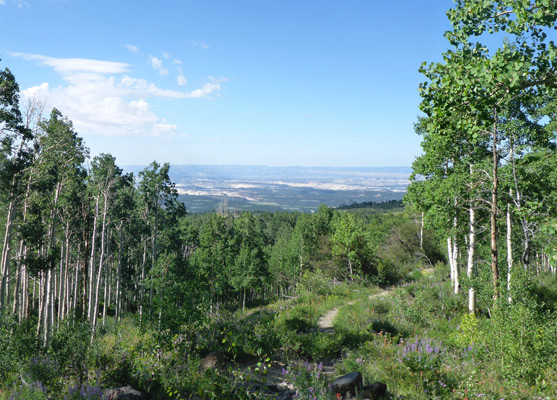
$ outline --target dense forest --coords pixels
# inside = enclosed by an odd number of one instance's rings
[[[0,261],[0,399],[108,399],[107,389],[130,385],[150,399],[339,399],[330,382],[334,376],[359,371],[366,382],[386,382],[391,398],[432,398],[548,399],[557,397],[557,47],[554,42],[557,7],[554,1],[459,0],[447,14],[454,28],[445,34],[451,46],[441,61],[420,67],[427,80],[420,87],[422,116],[415,127],[422,140],[423,154],[416,159],[403,209],[399,202],[330,208],[323,204],[314,214],[278,212],[240,213],[221,208],[207,214],[188,214],[169,176],[170,165],[154,162],[136,175],[124,172],[109,153],[89,158],[88,149],[68,118],[56,108],[48,112],[37,99],[20,104],[18,82],[7,67],[0,71],[0,213],[2,255]],[[203,368],[207,354],[219,359],[219,368]],[[499,46],[484,46],[504,36]]]

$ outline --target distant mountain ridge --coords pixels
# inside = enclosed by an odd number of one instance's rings
[[[283,167],[261,166],[237,165],[201,165],[189,164],[179,165],[171,164],[170,174],[177,176],[191,178],[195,178],[208,177],[226,179],[264,178],[277,178],[304,179],[321,178],[343,176],[366,176],[388,174],[400,174],[406,176],[411,174],[412,168],[403,166],[399,167],[314,167],[292,166]],[[137,173],[147,166],[130,165],[122,167],[125,171]]]
[[[213,210],[225,201],[228,208],[233,210],[268,211],[293,211],[314,212],[322,202],[334,207],[355,202],[377,202],[402,199],[409,181],[408,179],[412,171],[410,167],[283,167],[233,165],[171,165],[170,177],[176,184],[180,197],[190,212],[203,212]],[[137,175],[146,166],[123,166],[125,172],[133,172]]]

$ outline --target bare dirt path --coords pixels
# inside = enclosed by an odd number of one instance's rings
[[[337,315],[339,311],[339,307],[335,307],[327,312],[318,320],[319,332],[322,333],[332,334],[333,332],[333,322]]]
[[[333,334],[334,332],[333,327],[333,323],[339,311],[339,307],[335,307],[324,314],[321,317],[318,321],[319,331],[321,333]],[[389,295],[392,289],[387,289],[381,291],[378,293],[368,296],[369,300],[371,300]],[[355,304],[355,301],[351,301],[346,303],[346,305],[351,305]]]

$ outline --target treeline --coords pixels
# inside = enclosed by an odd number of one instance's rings
[[[43,346],[48,345],[51,333],[64,319],[77,319],[90,323],[92,338],[109,315],[118,320],[126,313],[136,314],[140,324],[149,323],[160,329],[172,329],[185,322],[198,319],[222,307],[238,307],[295,295],[303,286],[311,285],[314,279],[342,280],[367,279],[380,283],[392,282],[399,273],[397,263],[423,258],[434,262],[441,257],[429,232],[423,233],[417,224],[402,216],[359,217],[349,213],[340,213],[322,205],[316,214],[287,213],[233,214],[224,211],[200,215],[188,215],[169,176],[169,165],[153,162],[136,176],[122,172],[112,155],[102,154],[89,159],[88,150],[68,119],[55,108],[45,120],[40,105],[32,102],[20,111],[17,82],[6,68],[0,74],[0,107],[2,146],[0,155],[2,244],[0,279],[0,316],[21,323],[33,323]]]
[[[389,200],[378,202],[368,201],[370,202],[355,202],[350,204],[338,206],[337,209],[342,210],[348,210],[365,208],[384,211],[387,210],[395,210],[399,209],[402,210],[404,206],[402,200],[396,200]]]

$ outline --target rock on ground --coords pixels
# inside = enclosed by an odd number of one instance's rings
[[[109,400],[144,400],[147,398],[143,394],[129,386],[125,386],[123,387],[111,389],[107,389],[103,391],[103,398],[107,398]]]

